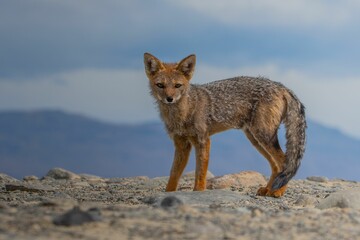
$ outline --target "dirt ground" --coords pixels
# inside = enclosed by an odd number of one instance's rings
[[[255,196],[258,187],[245,179],[227,186],[223,184],[221,189],[210,189],[203,192],[191,192],[194,179],[191,174],[182,178],[178,192],[164,193],[167,177],[152,178],[142,177],[106,179],[85,174],[79,175],[59,170],[56,175],[49,174],[42,179],[32,176],[26,177],[21,181],[0,173],[0,239],[278,239],[360,239],[360,200],[357,194],[360,192],[360,183],[337,179],[329,180],[323,177],[311,177],[305,180],[292,180],[286,193],[282,198],[274,198]]]

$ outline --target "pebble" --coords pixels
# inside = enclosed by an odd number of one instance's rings
[[[263,175],[257,172],[251,171],[244,171],[239,173],[233,174],[224,175],[222,176],[213,178],[208,181],[207,186],[208,189],[223,189],[232,187],[237,188],[243,188],[256,187],[266,185],[267,181]]]
[[[32,175],[28,176],[26,176],[22,179],[25,181],[30,181],[28,182],[35,181],[39,180],[40,179],[36,176]]]
[[[197,191],[185,192],[171,192],[165,193],[165,198],[163,193],[155,197],[156,198],[154,206],[160,206],[162,201],[167,197],[174,197],[180,199],[184,204],[188,205],[208,208],[214,205],[222,205],[222,206],[226,205],[230,207],[234,206],[234,202],[235,203],[241,200],[244,201],[252,199],[248,196],[240,194],[240,193],[227,190],[222,190],[218,189],[216,190]]]
[[[183,204],[182,200],[181,200],[175,196],[167,196],[161,200],[160,207],[167,210],[177,208]]]
[[[72,180],[76,180],[81,178],[80,176],[70,171],[60,168],[53,168],[47,173],[45,177],[47,177],[55,179],[61,179]]]
[[[306,207],[310,206],[314,206],[317,202],[318,203],[317,199],[315,197],[307,195],[300,195],[297,199],[294,204],[298,206]]]
[[[326,177],[320,176],[310,176],[306,178],[307,180],[315,182],[327,182],[330,180]]]
[[[187,172],[182,175],[182,178],[195,178],[195,171],[191,171]],[[207,171],[206,178],[206,179],[210,179],[215,177],[214,174],[209,171]]]
[[[86,181],[91,183],[95,183],[100,182],[102,183],[106,181],[102,178],[98,176],[89,174],[79,174],[79,175],[81,178],[81,180]]]
[[[33,192],[39,192],[50,191],[54,191],[54,189],[53,188],[41,185],[37,185],[20,183],[8,183],[10,184],[5,184],[5,190],[8,191],[15,191],[20,190],[18,191]]]
[[[55,225],[72,226],[82,225],[82,224],[90,222],[99,221],[101,220],[99,210],[93,209],[86,211],[81,210],[79,207],[74,207],[74,208],[60,216],[54,218],[53,222]]]

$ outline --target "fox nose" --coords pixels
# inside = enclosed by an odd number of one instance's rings
[[[173,103],[173,97],[168,97],[166,98],[167,102],[171,103],[172,101]]]

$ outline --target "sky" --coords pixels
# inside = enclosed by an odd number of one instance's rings
[[[306,106],[308,118],[328,126],[334,127],[360,140],[360,93],[360,60],[360,2],[356,0],[335,1],[331,0],[291,0],[287,1],[273,0],[223,0],[183,0],[179,1],[113,0],[57,0],[0,0],[0,111],[15,110],[59,109],[82,114],[102,120],[117,123],[138,123],[160,120],[154,102],[150,95],[143,65],[143,52],[149,52],[164,61],[176,62],[193,53],[197,55],[197,64],[192,83],[202,83],[241,75],[262,76],[281,82],[293,90]]]

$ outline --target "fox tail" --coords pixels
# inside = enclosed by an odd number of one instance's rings
[[[286,114],[283,121],[286,129],[286,152],[285,154],[286,158],[283,170],[276,176],[272,185],[272,189],[278,189],[282,187],[288,183],[291,178],[295,175],[300,165],[301,160],[305,151],[305,145],[306,139],[305,130],[307,126],[305,116],[305,107],[294,94],[289,89],[287,99],[287,105]]]

